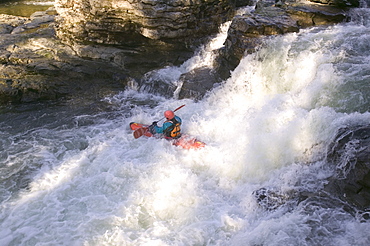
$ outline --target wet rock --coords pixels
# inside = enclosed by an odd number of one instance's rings
[[[221,78],[211,69],[207,67],[195,69],[188,73],[181,75],[179,80],[182,85],[178,95],[179,99],[188,98],[195,99],[193,100],[198,100],[204,97],[204,95],[220,82],[221,82]]]
[[[285,193],[282,192],[275,189],[262,188],[253,192],[254,197],[255,197],[258,204],[263,208],[267,210],[274,210],[286,204],[290,201],[295,200],[296,195]],[[295,204],[297,203],[296,201]]]
[[[355,126],[350,126],[340,129],[329,149],[327,156],[327,164],[333,166],[335,171],[334,175],[328,179],[327,185],[322,189],[315,191],[310,191],[292,190],[288,192],[283,192],[277,189],[268,188],[264,187],[253,192],[257,202],[261,207],[267,210],[274,210],[279,208],[288,204],[297,204],[309,213],[311,208],[330,208],[341,209],[346,213],[362,221],[366,221],[370,220],[370,133],[370,125],[359,125]]]
[[[142,79],[138,81],[138,85],[139,91],[163,96],[169,98],[174,97],[174,93],[176,90],[179,84],[175,84],[160,73],[159,73],[155,70],[145,74],[145,75]]]
[[[325,189],[329,193],[334,194],[339,198],[361,209],[370,208],[370,126],[351,126],[339,130],[335,139],[329,150],[327,158],[330,164],[334,165],[336,172]]]
[[[330,6],[314,5],[311,4],[301,5],[294,4],[287,7],[287,12],[291,17],[291,18],[297,22],[297,24],[300,28],[304,28],[308,27],[326,25],[331,25],[342,22],[348,20],[346,13],[343,9]]]
[[[151,93],[159,95],[166,97],[173,97],[181,99],[188,98],[198,100],[204,97],[204,95],[217,85],[221,80],[217,74],[210,68],[206,67],[197,68],[189,72],[180,75],[179,79],[174,83],[170,81],[156,71],[149,72],[144,77],[139,83],[139,90],[143,92]]]
[[[302,28],[314,26],[335,24],[346,20],[346,13],[340,8],[312,4],[300,3],[289,3],[281,2],[275,3],[275,1],[265,0],[267,1],[259,1],[254,12],[235,17],[232,21],[224,48],[220,50],[220,54],[218,62],[219,66],[218,71],[224,80],[226,79],[239,63],[245,53],[253,53],[259,46],[263,44],[263,37],[274,35],[280,35],[292,32],[297,32]]]
[[[302,223],[304,223],[307,229],[307,234],[305,234],[306,244],[309,245],[333,245],[333,235],[339,235],[346,229],[342,227],[342,223],[355,220],[357,216],[356,209],[344,202],[324,194],[322,195],[318,194],[305,200],[298,205],[298,208],[302,217]]]

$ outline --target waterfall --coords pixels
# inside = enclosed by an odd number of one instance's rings
[[[80,108],[75,104],[54,105],[36,104],[30,109],[27,105],[11,108],[1,107],[0,134],[1,203],[0,220],[0,245],[272,245],[369,245],[370,222],[359,218],[351,206],[323,194],[322,190],[335,171],[326,161],[327,151],[338,130],[345,126],[369,123],[370,34],[369,9],[361,9],[355,21],[327,27],[316,27],[289,34],[271,37],[257,53],[245,55],[230,77],[198,102],[187,99],[166,98],[133,88],[103,99],[104,111],[93,108]],[[146,123],[161,118],[164,110],[176,108],[183,104],[187,105],[176,113],[183,119],[183,131],[208,143],[204,149],[186,150],[173,146],[167,140],[141,137],[135,140],[128,126],[131,121]],[[195,67],[207,65],[212,58],[210,51],[221,44],[213,42],[180,67],[168,67],[151,73],[148,78],[160,76],[169,83],[176,83],[179,75]]]

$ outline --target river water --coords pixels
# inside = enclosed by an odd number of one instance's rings
[[[1,0],[0,3],[0,14],[6,14],[19,16],[28,17],[32,14],[37,11],[44,11],[54,5],[54,1],[36,0]]]
[[[135,86],[119,93],[90,104],[83,101],[71,101],[1,106],[0,111],[0,245],[249,245],[362,245],[370,245],[370,222],[362,220],[342,207],[326,204],[324,200],[298,202],[286,198],[285,194],[300,192],[318,193],[334,172],[324,159],[328,146],[340,127],[356,124],[368,124],[370,120],[369,106],[370,90],[370,9],[359,9],[353,12],[353,22],[333,26],[312,28],[295,33],[270,38],[258,52],[245,56],[229,78],[200,101],[169,99],[136,90]],[[161,118],[164,110],[174,109],[183,104],[187,105],[177,112],[183,120],[183,131],[208,143],[204,149],[186,150],[171,145],[165,140],[142,138],[134,139],[128,126],[131,121],[148,123]],[[181,72],[212,63],[212,49],[221,46],[226,35],[224,30],[201,52],[180,67],[169,67],[153,72],[152,76],[163,76],[170,83],[175,83]],[[258,203],[253,192],[263,188],[279,193],[275,209],[266,209]]]

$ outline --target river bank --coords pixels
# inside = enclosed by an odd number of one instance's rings
[[[16,102],[28,102],[40,100],[53,100],[63,98],[72,98],[84,95],[91,98],[96,97],[99,93],[103,96],[116,93],[130,86],[135,86],[148,91],[147,73],[168,66],[180,66],[202,48],[201,43],[205,44],[216,31],[210,30],[209,36],[198,38],[198,45],[188,46],[175,36],[169,41],[144,38],[136,45],[127,44],[124,40],[104,42],[105,31],[113,32],[107,36],[116,36],[117,30],[111,24],[107,23],[107,27],[101,31],[102,39],[91,40],[75,37],[80,42],[74,41],[74,36],[68,33],[67,25],[73,26],[74,17],[68,17],[68,8],[59,3],[58,8],[51,7],[44,11],[35,12],[29,17],[13,17],[9,15],[3,15],[1,20],[0,57],[0,99],[1,103]],[[241,11],[237,17],[232,18],[228,37],[224,46],[214,52],[218,54],[212,67],[200,67],[194,70],[184,71],[181,75],[182,89],[175,84],[169,84],[164,80],[159,79],[154,83],[150,82],[149,91],[155,91],[163,96],[172,97],[175,92],[182,98],[200,99],[212,88],[223,80],[227,79],[238,64],[244,52],[253,50],[262,45],[264,37],[298,31],[302,27],[306,27],[314,25],[326,25],[344,21],[347,16],[341,8],[332,7],[319,9],[315,7],[310,9],[309,5],[295,6],[289,4],[276,6],[267,1],[264,5],[260,4],[257,11]],[[279,20],[272,12],[285,13],[284,21]],[[226,16],[220,15],[214,25],[223,21]],[[126,36],[122,30],[117,34]],[[199,83],[195,81],[207,81],[207,83]],[[176,35],[181,35],[183,28]],[[82,30],[75,35],[86,32]],[[161,8],[155,4],[153,8]],[[100,7],[96,7],[97,14]],[[329,9],[336,10],[330,13]]]

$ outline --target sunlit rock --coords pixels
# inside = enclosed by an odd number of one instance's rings
[[[234,11],[234,1],[228,0],[213,0],[209,1],[203,0],[196,1],[178,0],[163,1],[151,0],[140,1],[136,0],[127,1],[117,0],[95,0],[91,1],[73,0],[56,0],[56,9],[59,14],[58,23],[59,23],[57,32],[59,37],[70,42],[89,42],[101,44],[110,44],[128,46],[154,45],[161,46],[168,44],[179,46],[189,46],[193,45],[206,36],[218,32],[218,26],[226,20],[231,18]]]
[[[28,20],[28,18],[15,16],[3,14],[0,14],[0,34],[7,34],[11,33],[14,28],[23,24]]]
[[[46,11],[37,12],[28,18],[1,15],[0,23],[6,24],[6,33],[0,36],[0,103],[15,102],[28,102],[40,100],[55,100],[59,98],[70,97],[79,97],[84,94],[87,97],[91,97],[103,96],[117,90],[122,90],[125,86],[128,73],[113,60],[111,64],[105,61],[114,58],[115,53],[111,50],[103,49],[106,51],[99,54],[99,59],[93,60],[87,60],[77,56],[75,51],[55,37],[54,26],[55,11],[51,8],[50,10]],[[106,56],[109,51],[111,56]]]
[[[301,28],[305,28],[313,26],[326,25],[332,25],[347,20],[346,12],[341,8],[333,6],[326,6],[315,4],[310,4],[303,2],[299,3],[280,1],[276,3],[270,0],[259,1],[254,12],[235,17],[232,22],[224,48],[220,50],[219,71],[223,78],[227,78],[232,70],[238,65],[240,60],[246,52],[253,53],[262,43],[262,37],[274,35],[280,35],[292,32],[298,32]]]

